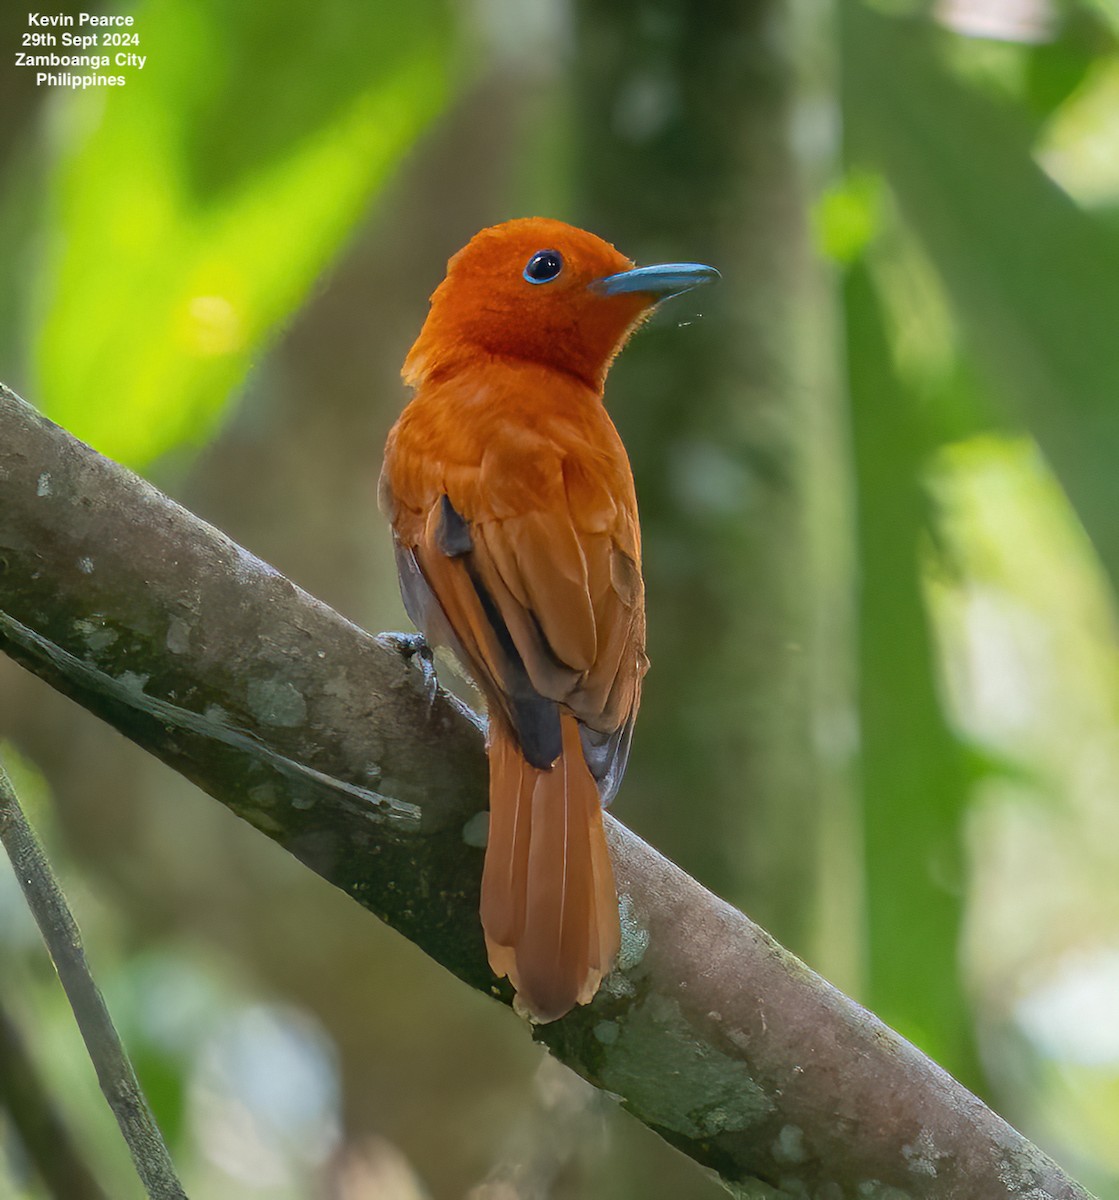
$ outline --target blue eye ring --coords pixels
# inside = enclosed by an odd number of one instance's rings
[[[549,283],[556,279],[562,271],[564,263],[562,257],[559,252],[553,249],[542,249],[532,255],[523,271],[523,278],[533,285]]]

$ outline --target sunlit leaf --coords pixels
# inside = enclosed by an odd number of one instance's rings
[[[1040,162],[1050,175],[1081,203],[1088,207],[1112,205],[1119,201],[1119,56],[1112,56],[1099,64],[1075,95],[1067,102],[1046,129],[1039,151]]]
[[[43,287],[46,311],[36,352],[40,400],[51,415],[112,457],[139,464],[184,441],[197,443],[209,433],[266,337],[295,309],[388,174],[443,102],[448,84],[446,23],[437,0],[395,5],[227,5],[218,0],[161,0],[136,9],[136,22],[149,63],[124,86],[67,97],[59,116],[62,146],[50,200],[52,242]]]
[[[825,190],[815,204],[812,214],[812,228],[815,242],[821,254],[834,261],[845,264],[857,259],[876,235],[882,223],[882,188],[879,176],[868,172],[851,172]]]

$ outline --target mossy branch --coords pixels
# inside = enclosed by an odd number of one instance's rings
[[[473,836],[486,803],[482,733],[459,704],[441,692],[430,702],[418,670],[150,486],[50,424],[7,390],[0,390],[0,649],[192,780],[473,986],[510,1000],[488,969],[477,913],[482,855]],[[533,1033],[557,1056],[694,1159],[715,1169],[740,1194],[797,1196],[1065,1200],[1089,1195],[1024,1138],[904,1040],[805,967],[739,912],[718,899],[615,821],[608,823],[624,917],[621,962],[593,1004]]]

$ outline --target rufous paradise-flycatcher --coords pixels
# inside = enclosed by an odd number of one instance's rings
[[[452,258],[402,372],[414,395],[388,437],[378,496],[392,526],[402,594],[408,614],[430,644],[448,646],[480,689],[488,706],[489,822],[480,915],[494,974],[510,977],[522,1009],[538,1022],[552,1021],[592,999],[620,948],[618,900],[601,814],[623,777],[646,669],[644,593],[637,505],[629,459],[602,401],[606,371],[630,334],[658,301],[717,278],[714,268],[688,263],[638,268],[604,240],[558,221],[531,217],[484,229]]]

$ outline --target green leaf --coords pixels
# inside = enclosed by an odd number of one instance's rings
[[[366,208],[372,195],[443,103],[448,91],[448,39],[442,4],[435,0],[389,5],[226,4],[219,0],[153,0],[134,14],[148,62],[126,85],[67,96],[60,118],[63,142],[47,206],[52,240],[44,279],[45,313],[35,351],[40,397],[47,412],[108,455],[140,465],[175,446],[205,440],[266,339],[294,311]]]

